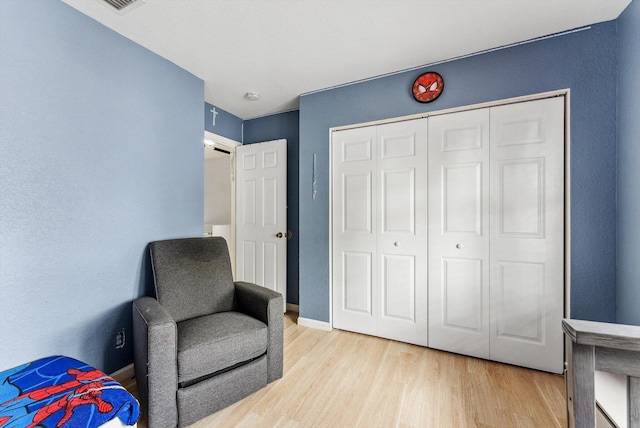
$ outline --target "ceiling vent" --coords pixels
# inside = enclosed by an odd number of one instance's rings
[[[109,6],[115,12],[121,15],[125,14],[139,6],[145,2],[142,0],[102,0],[100,1]]]

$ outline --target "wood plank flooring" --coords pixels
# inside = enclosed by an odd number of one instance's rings
[[[284,347],[284,377],[241,401],[194,424],[190,428],[231,427],[508,427],[566,427],[564,380],[562,376],[501,364],[374,337],[338,330],[329,333],[296,325],[297,314],[288,312],[285,316]],[[138,390],[133,382],[126,386],[135,396]],[[137,425],[141,428],[148,428],[143,418]]]

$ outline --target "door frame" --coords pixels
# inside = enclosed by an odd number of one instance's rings
[[[235,181],[236,174],[235,167],[236,147],[242,145],[242,143],[226,137],[205,130],[203,142],[204,146],[211,146],[225,150],[229,152],[229,156],[231,175],[230,179],[231,181],[231,245],[230,254],[232,271],[232,275],[235,280],[235,262],[236,240],[236,179]]]
[[[333,133],[338,131],[417,119],[446,114],[471,110],[505,105],[556,97],[564,96],[565,104],[565,151],[564,174],[565,180],[564,184],[565,200],[564,207],[565,211],[564,230],[564,318],[570,318],[571,310],[570,306],[571,262],[571,227],[570,220],[571,216],[570,205],[570,122],[570,88],[516,97],[428,112],[374,121],[329,128],[329,285],[329,329],[333,329],[333,225],[332,218],[334,190],[332,158],[333,154]]]

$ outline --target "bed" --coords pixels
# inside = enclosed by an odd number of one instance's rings
[[[139,403],[120,383],[90,365],[66,356],[53,356],[38,360],[4,371],[0,373],[0,428],[35,427],[51,428],[55,427],[111,428],[137,425],[140,409]]]

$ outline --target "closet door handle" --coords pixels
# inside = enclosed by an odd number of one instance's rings
[[[463,244],[461,243],[457,243],[455,247],[458,249],[462,249],[463,248]]]
[[[283,233],[282,232],[278,232],[276,235],[277,238],[281,238],[283,237]]]

